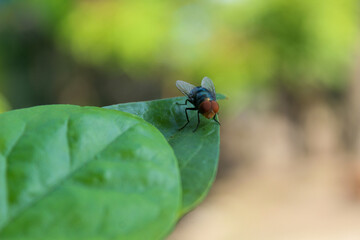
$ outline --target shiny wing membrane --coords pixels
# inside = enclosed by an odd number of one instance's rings
[[[189,83],[179,80],[177,81],[176,82],[176,86],[179,90],[180,91],[185,95],[190,98],[191,98],[190,94],[191,90],[195,88],[196,86],[193,85]]]
[[[216,100],[216,96],[215,89],[214,85],[211,79],[207,77],[204,77],[202,80],[201,86],[206,89],[209,90],[214,99]]]

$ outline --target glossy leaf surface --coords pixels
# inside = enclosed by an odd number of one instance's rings
[[[174,152],[158,130],[141,119],[127,113],[92,107],[82,107],[67,105],[53,105],[11,111],[0,115],[0,239],[158,239],[164,237],[177,220],[181,199],[180,177]]]
[[[201,122],[197,131],[193,132],[197,122],[197,111],[188,111],[190,122],[182,131],[177,130],[182,127],[186,122],[186,117],[184,111],[186,107],[193,107],[189,102],[187,106],[177,105],[177,103],[184,104],[186,97],[177,97],[175,98],[163,99],[159,100],[140,102],[128,103],[109,106],[105,108],[128,112],[137,115],[152,124],[160,130],[173,148],[178,161],[181,176],[183,196],[183,202],[181,214],[184,214],[197,205],[205,196],[209,190],[215,178],[218,163],[220,138],[219,133],[219,125],[212,120],[209,120],[200,115]],[[216,99],[225,99],[224,95],[218,94]]]

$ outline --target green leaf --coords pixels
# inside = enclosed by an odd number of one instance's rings
[[[228,98],[224,95],[219,93],[218,93],[216,95],[217,100],[223,100]]]
[[[178,161],[181,176],[183,196],[183,203],[180,215],[184,214],[200,203],[210,189],[215,177],[218,163],[220,138],[219,133],[219,125],[212,120],[209,120],[200,115],[201,121],[199,128],[195,133],[193,131],[197,123],[197,115],[196,111],[188,111],[190,122],[182,131],[177,130],[186,123],[186,119],[184,111],[186,106],[177,105],[176,103],[185,103],[185,97],[171,98],[151,101],[120,104],[105,107],[105,108],[128,112],[137,115],[152,124],[160,130],[173,148]],[[225,95],[217,95],[217,99],[224,99]]]
[[[176,159],[172,149],[158,130],[138,117],[122,112],[92,107],[82,107],[67,105],[54,105],[37,107],[7,112],[0,115],[0,239],[160,239],[172,228],[178,217],[181,198],[180,178]]]

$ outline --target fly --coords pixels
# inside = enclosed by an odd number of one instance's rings
[[[189,83],[180,80],[176,81],[176,86],[187,98],[184,104],[176,103],[179,105],[187,105],[187,102],[190,102],[194,107],[185,109],[185,113],[187,122],[182,128],[178,129],[181,130],[185,128],[190,121],[189,120],[187,110],[197,110],[198,122],[196,128],[192,131],[195,132],[200,124],[200,119],[199,115],[200,113],[207,118],[212,119],[220,125],[220,124],[216,118],[216,115],[219,109],[219,105],[216,101],[215,87],[211,79],[207,77],[202,78],[201,86],[197,87]]]

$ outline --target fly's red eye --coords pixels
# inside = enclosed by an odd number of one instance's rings
[[[219,106],[217,102],[216,101],[212,101],[211,103],[211,107],[215,114],[216,113],[217,113],[219,109]]]
[[[201,103],[199,107],[200,114],[201,113],[206,113],[210,111],[212,106],[211,107],[211,102],[209,101],[205,101]]]

